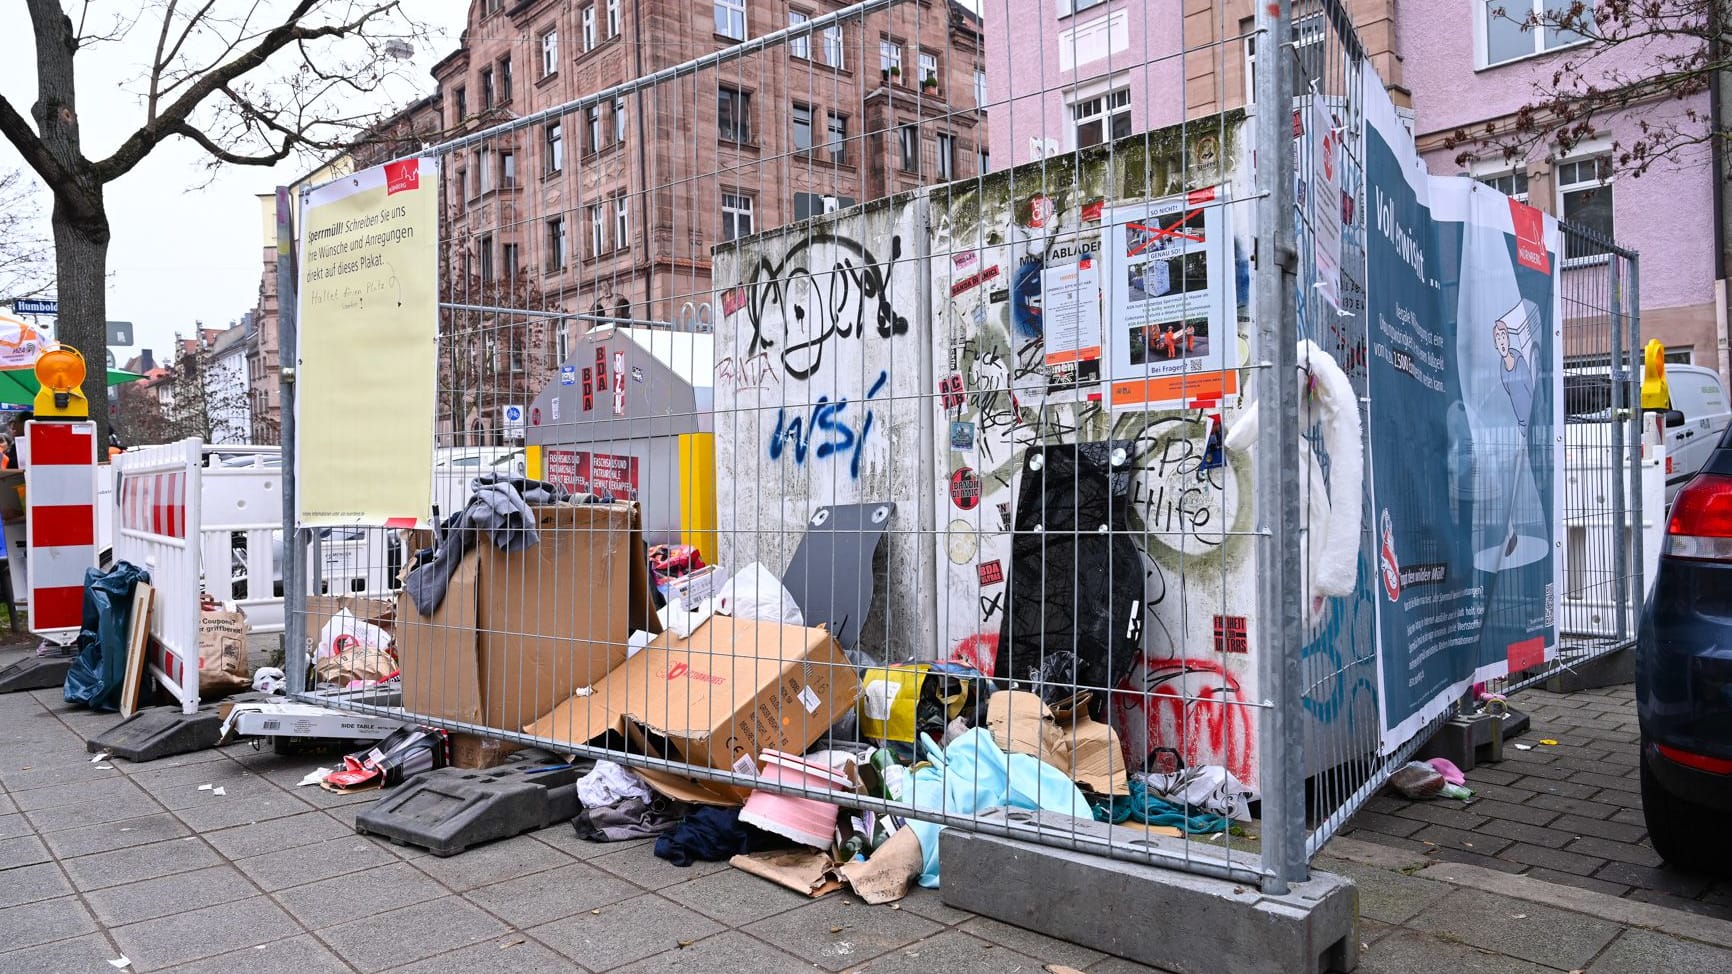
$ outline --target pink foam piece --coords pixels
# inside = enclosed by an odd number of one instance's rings
[[[821,848],[830,847],[836,826],[838,807],[826,801],[757,788],[748,798],[740,816],[741,822],[788,838],[805,845]],[[845,789],[851,784],[847,778],[827,768],[779,751],[767,751],[759,756],[765,770],[759,777],[791,787],[814,789]]]
[[[1440,773],[1449,785],[1463,785],[1465,781],[1465,776],[1459,768],[1446,758],[1436,757],[1429,760],[1431,767]]]

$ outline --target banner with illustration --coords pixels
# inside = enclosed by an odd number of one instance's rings
[[[1476,683],[1529,668],[1556,656],[1556,598],[1561,587],[1562,353],[1559,295],[1559,234],[1556,219],[1465,177],[1431,177],[1375,74],[1367,73],[1367,178],[1371,223],[1367,239],[1370,437],[1376,563],[1377,647],[1383,751],[1392,752]]]

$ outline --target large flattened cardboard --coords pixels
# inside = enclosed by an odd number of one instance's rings
[[[858,673],[826,630],[717,615],[684,640],[670,631],[595,684],[588,696],[574,697],[525,729],[530,735],[578,746],[612,731],[623,735],[635,751],[707,768],[757,774],[757,756],[767,749],[802,753],[856,703],[861,691]],[[651,771],[644,776],[658,789],[675,798],[713,803],[738,803],[745,791]]]
[[[446,598],[431,616],[421,616],[405,592],[400,601],[394,637],[402,666],[405,710],[515,732],[606,674],[625,659],[627,640],[632,630],[660,631],[649,601],[648,573],[636,504],[535,507],[541,543],[518,553],[501,552],[484,538],[464,557],[450,579]]]

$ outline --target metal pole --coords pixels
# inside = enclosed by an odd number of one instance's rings
[[[284,560],[285,664],[288,692],[292,694],[305,692],[307,673],[305,595],[305,546],[298,530],[296,479],[297,456],[296,385],[298,367],[297,290],[294,267],[294,199],[288,186],[276,188],[276,208],[281,439]]]
[[[1640,478],[1639,449],[1634,465],[1625,451],[1625,418],[1619,411],[1632,405],[1626,399],[1628,376],[1623,340],[1622,296],[1619,271],[1622,258],[1615,252],[1608,259],[1608,280],[1610,305],[1611,353],[1610,367],[1614,390],[1611,435],[1612,508],[1615,513],[1613,533],[1613,570],[1616,581],[1616,593],[1614,611],[1617,637],[1620,642],[1630,637],[1629,607],[1633,596],[1630,586],[1627,546],[1623,539],[1627,524],[1632,524],[1635,532],[1641,532],[1640,518],[1630,518],[1627,503],[1627,481]],[[1560,332],[1564,325],[1558,322]]]
[[[1646,518],[1650,515],[1645,506],[1641,448],[1643,415],[1640,410],[1639,388],[1633,388],[1628,420],[1630,440],[1635,447],[1628,458],[1627,467],[1631,472],[1630,504],[1637,516],[1633,518],[1631,550],[1633,587],[1630,599],[1636,606],[1644,605],[1647,593],[1647,580],[1645,576],[1644,533]],[[1631,251],[1627,257],[1629,263],[1628,280],[1628,295],[1625,305],[1629,319],[1628,361],[1633,363],[1642,361],[1639,291],[1639,254]],[[1656,518],[1665,518],[1663,494],[1658,509],[1651,515]]]
[[[1257,71],[1253,141],[1258,192],[1254,314],[1258,368],[1255,381],[1260,420],[1256,452],[1259,606],[1258,676],[1262,705],[1259,727],[1263,823],[1264,891],[1285,894],[1290,883],[1307,878],[1299,660],[1302,645],[1299,480],[1288,473],[1299,468],[1297,429],[1292,428],[1298,414],[1296,269],[1294,195],[1295,164],[1291,129],[1292,83],[1287,61],[1296,56],[1290,41],[1290,0],[1272,0],[1257,7],[1258,50],[1269,51],[1268,70]]]
[[[931,395],[937,386],[933,354],[920,354],[918,358],[918,379],[922,393],[915,401],[919,414],[918,428],[921,447],[917,454],[918,481],[924,486],[918,491],[921,579],[923,631],[917,635],[928,643],[929,659],[943,659],[947,654],[942,644],[939,590],[941,586],[937,513],[932,492],[938,481],[936,453],[942,448],[931,401],[925,397]],[[918,333],[929,349],[939,323],[932,311],[931,280],[930,200],[922,193],[915,202],[915,240],[916,288],[918,313],[927,326]],[[927,571],[933,573],[927,581]]]

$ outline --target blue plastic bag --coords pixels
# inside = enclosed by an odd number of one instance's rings
[[[66,702],[80,704],[102,711],[118,711],[127,660],[127,639],[134,588],[140,582],[149,583],[149,571],[122,560],[106,572],[97,568],[87,569],[85,576],[81,627],[76,644],[78,652],[67,672],[63,685],[63,695]]]
[[[1052,811],[1091,821],[1094,813],[1084,795],[1064,772],[1028,754],[1005,754],[986,729],[974,728],[955,739],[947,749],[941,749],[923,736],[928,759],[933,763],[913,772],[911,803],[921,809],[965,816],[996,807]],[[944,826],[912,820],[908,824],[921,842],[924,864],[918,883],[931,889],[940,886],[939,834]]]

